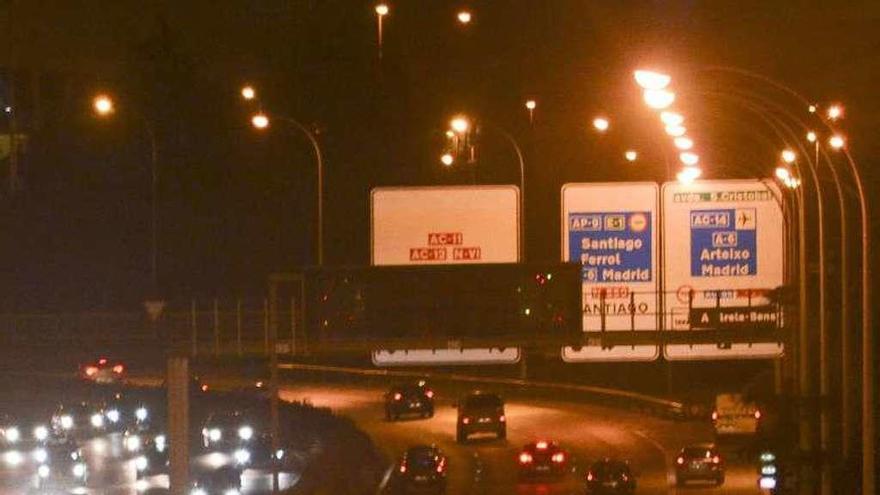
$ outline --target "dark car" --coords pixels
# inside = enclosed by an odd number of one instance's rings
[[[503,400],[496,394],[480,392],[473,392],[462,399],[458,404],[457,432],[456,438],[459,443],[467,441],[470,435],[480,433],[494,433],[500,439],[506,439],[506,419]]]
[[[711,481],[719,486],[724,483],[725,475],[723,459],[714,444],[701,444],[682,448],[676,460],[676,486],[682,486],[691,480]]]
[[[275,458],[271,449],[271,439],[266,412],[261,410],[230,410],[213,413],[205,422],[202,431],[203,445],[207,450],[223,452],[232,456],[236,464],[241,467],[264,467],[271,466]]]
[[[525,445],[518,456],[519,477],[546,476],[562,476],[569,468],[569,455],[555,442],[542,440]]]
[[[408,449],[398,464],[393,486],[395,493],[405,494],[416,493],[445,493],[448,462],[446,457],[439,448],[434,446],[420,445]]]
[[[388,421],[397,420],[401,415],[410,414],[415,414],[424,418],[428,418],[434,416],[434,393],[423,380],[415,383],[398,385],[391,388],[385,395],[385,416]]]
[[[586,486],[586,493],[592,495],[630,495],[635,493],[636,485],[636,480],[628,462],[607,458],[596,462],[591,465],[585,476]]]

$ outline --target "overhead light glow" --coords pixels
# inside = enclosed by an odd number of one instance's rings
[[[675,112],[667,111],[663,111],[660,115],[661,121],[667,126],[678,126],[682,125],[684,121],[684,117],[680,114]]]
[[[811,131],[809,131],[806,136],[807,140],[812,143],[816,142],[817,140],[817,135],[815,132]]]
[[[790,172],[787,168],[783,167],[777,167],[775,170],[775,174],[777,178],[783,181],[784,181],[790,178]]]
[[[457,16],[458,21],[462,24],[466,24],[470,23],[472,19],[472,15],[469,11],[463,10],[458,13]]]
[[[828,107],[827,111],[827,115],[830,120],[837,120],[843,117],[843,110],[842,106],[834,104]]]
[[[536,107],[536,101],[534,100],[527,100],[525,103],[526,108],[529,110],[534,110]]]
[[[668,125],[665,129],[666,133],[673,137],[679,137],[683,136],[686,132],[686,127],[679,125]]]
[[[784,149],[781,154],[782,160],[786,163],[793,163],[796,159],[796,153],[793,151],[789,149]]]
[[[636,160],[638,156],[638,153],[634,150],[627,150],[624,155],[625,155],[626,160],[632,162]]]
[[[701,175],[702,171],[697,167],[686,167],[677,174],[677,178],[680,183],[685,184],[691,184]]]
[[[446,166],[450,166],[454,163],[454,159],[453,155],[449,153],[446,153],[441,156],[441,163]]]
[[[269,118],[265,114],[259,113],[252,116],[251,122],[254,127],[258,129],[266,129],[269,125]]]
[[[252,100],[255,98],[256,94],[255,90],[252,86],[248,85],[245,86],[241,88],[241,96],[246,100]]]
[[[638,85],[647,90],[661,90],[667,87],[671,81],[671,76],[658,72],[647,70],[636,70],[633,74]]]
[[[605,132],[609,129],[610,123],[608,119],[603,117],[598,117],[593,120],[593,125],[595,129],[601,132]]]
[[[375,11],[379,16],[384,16],[388,14],[389,12],[389,8],[387,4],[382,3],[377,5],[376,4]]]
[[[838,135],[834,135],[829,139],[829,143],[831,147],[835,149],[839,149],[843,148],[845,144],[845,140],[842,136]]]
[[[694,146],[693,140],[685,136],[675,137],[674,142],[677,149],[684,151],[689,150]]]
[[[670,106],[675,100],[675,95],[673,92],[661,89],[648,89],[644,91],[644,102],[650,107],[654,109],[661,110]]]
[[[114,107],[113,100],[108,96],[103,94],[96,96],[93,100],[93,107],[95,111],[98,115],[105,116],[114,113]]]
[[[457,133],[462,134],[467,132],[470,126],[469,120],[463,116],[459,116],[452,119],[450,123],[451,129]]]
[[[699,161],[699,156],[692,152],[682,152],[680,155],[680,159],[683,164],[689,167],[696,166]]]

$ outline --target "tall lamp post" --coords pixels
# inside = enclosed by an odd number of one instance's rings
[[[158,283],[158,260],[157,237],[158,224],[157,203],[158,156],[156,135],[153,127],[149,120],[139,115],[144,131],[148,138],[150,145],[151,189],[151,251],[150,258],[151,290],[154,297],[159,290]],[[92,105],[95,114],[102,118],[108,118],[114,114],[116,109],[114,101],[109,95],[99,94],[93,98]]]
[[[384,3],[380,3],[375,6],[375,11],[377,15],[378,56],[378,58],[381,60],[383,56],[383,18],[389,13],[389,9],[388,5]]]

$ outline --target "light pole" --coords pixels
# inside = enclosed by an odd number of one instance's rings
[[[375,11],[377,15],[377,24],[378,46],[378,58],[381,60],[383,56],[383,18],[389,13],[389,9],[388,5],[384,3],[380,3],[375,6]]]
[[[323,242],[323,160],[320,146],[313,132],[304,125],[294,118],[283,116],[273,115],[271,119],[266,113],[261,112],[254,114],[251,118],[251,123],[253,127],[259,130],[264,130],[269,127],[272,119],[279,120],[291,125],[305,136],[309,141],[311,145],[315,156],[317,168],[317,242],[317,264],[319,267],[323,266],[324,255]]]
[[[151,296],[157,296],[158,288],[158,260],[157,237],[158,226],[157,203],[158,156],[157,142],[155,132],[149,120],[138,114],[142,123],[142,127],[148,138],[150,145],[151,187],[151,248],[150,252]],[[99,94],[94,97],[92,103],[93,110],[98,117],[107,118],[113,115],[116,110],[114,101],[109,95]]]

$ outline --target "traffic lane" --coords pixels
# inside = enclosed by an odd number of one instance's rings
[[[696,485],[678,489],[674,486],[674,459],[681,445],[711,440],[711,428],[708,424],[674,422],[594,405],[509,396],[507,401],[508,441],[477,440],[461,446],[455,442],[456,411],[438,390],[435,418],[426,420],[385,421],[382,398],[383,389],[371,387],[324,386],[318,385],[290,385],[282,387],[283,400],[307,401],[316,406],[328,407],[355,420],[358,425],[370,434],[376,443],[390,459],[396,459],[408,446],[421,443],[434,443],[441,447],[450,458],[448,493],[582,493],[584,471],[592,461],[608,456],[629,459],[637,473],[640,493],[718,493],[718,489]],[[575,472],[554,483],[518,483],[516,458],[521,446],[538,438],[556,439],[571,451]],[[746,495],[758,494],[754,470],[732,460],[723,492]]]

